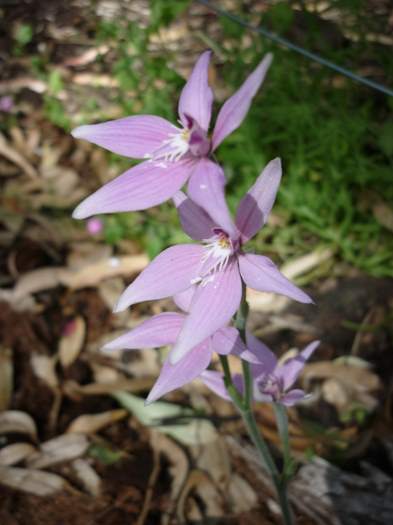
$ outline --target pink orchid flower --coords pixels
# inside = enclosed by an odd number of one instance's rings
[[[207,51],[201,55],[181,93],[178,107],[180,128],[160,117],[151,115],[132,116],[94,125],[84,125],[77,128],[72,132],[73,137],[87,140],[117,154],[132,158],[145,160],[105,185],[82,202],[74,211],[73,218],[82,219],[97,214],[142,210],[159,204],[171,198],[185,183],[189,178],[194,186],[205,166],[205,161],[214,166],[213,162],[207,160],[209,156],[228,135],[238,128],[248,112],[252,100],[263,81],[273,56],[268,54],[235,94],[226,101],[219,112],[211,139],[208,134],[213,98],[213,93],[208,84],[208,70],[211,52]],[[225,181],[221,172],[218,168],[216,174],[220,179],[220,185],[224,187]]]
[[[146,400],[146,404],[150,404],[166,394],[185,385],[200,376],[210,364],[213,352],[225,355],[231,353],[253,363],[259,363],[258,359],[250,352],[246,348],[237,330],[232,327],[224,327],[219,330],[209,337],[192,348],[182,360],[174,365],[170,361],[170,354],[164,362],[159,376]],[[186,319],[185,314],[170,312],[166,312],[154,316],[128,332],[103,346],[104,351],[131,349],[155,348],[174,344]],[[190,305],[191,294],[187,293],[181,295],[176,303],[182,309],[187,311]]]
[[[226,204],[225,197],[214,174],[207,168],[197,183],[194,194],[197,199],[204,202],[209,214],[197,204],[180,192],[174,198],[184,231],[194,240],[202,241],[203,244],[186,244],[170,247],[157,256],[121,295],[115,310],[120,311],[135,303],[175,296],[182,292],[193,293],[189,314],[183,324],[170,357],[172,365],[180,360],[193,348],[219,329],[228,324],[240,305],[242,294],[242,280],[248,286],[258,291],[278,293],[304,303],[312,302],[310,297],[282,275],[279,270],[269,258],[244,252],[244,245],[266,222],[274,202],[281,177],[281,163],[278,158],[269,163],[239,204],[235,221],[233,222]]]
[[[308,397],[302,389],[291,389],[306,363],[320,343],[318,340],[311,343],[296,356],[287,360],[283,364],[279,364],[277,358],[267,346],[249,333],[246,333],[247,348],[255,357],[258,361],[251,364],[251,371],[253,379],[253,397],[255,401],[274,403],[279,403],[288,406],[292,406]],[[201,380],[213,391],[222,398],[229,400],[231,399],[225,387],[222,372],[207,370],[200,375]],[[243,376],[236,374],[231,378],[241,394],[243,391]]]

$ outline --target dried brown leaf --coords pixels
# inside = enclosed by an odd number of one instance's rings
[[[237,514],[248,511],[256,507],[258,503],[258,498],[255,491],[251,485],[244,479],[237,474],[233,474],[230,481],[228,496],[229,494],[229,501],[231,501],[233,505],[233,512]]]
[[[54,390],[58,388],[59,383],[55,368],[57,359],[55,357],[51,357],[44,355],[36,354],[32,354],[31,359],[31,364],[34,374],[42,381]]]
[[[46,468],[59,463],[76,459],[84,454],[89,446],[89,442],[85,435],[77,434],[64,434],[42,444],[39,451],[33,455],[29,457],[27,463],[30,468],[37,468],[39,469]]]
[[[16,443],[7,446],[0,449],[0,465],[7,466],[11,466],[16,464],[24,460],[29,456],[36,451],[35,447],[28,443]]]
[[[389,230],[393,232],[393,209],[385,202],[381,199],[377,199],[379,200],[374,204],[373,209],[373,213],[376,220],[383,226]]]
[[[37,430],[36,425],[34,421],[30,415],[24,412],[14,410],[10,410],[0,413],[0,434],[15,433],[28,434],[35,440],[37,436]]]
[[[10,467],[0,466],[0,483],[8,487],[38,496],[49,496],[67,487],[67,485],[65,480],[59,476],[51,473],[41,471]]]
[[[8,160],[16,165],[31,179],[36,180],[38,177],[37,171],[35,169],[24,157],[7,142],[3,135],[0,132],[0,155],[4,156]]]
[[[370,370],[364,367],[357,366],[346,364],[337,363],[329,361],[321,361],[314,363],[310,363],[305,366],[302,376],[306,383],[316,379],[329,379],[334,378],[344,383],[347,383],[362,391],[378,391],[381,387],[381,382],[378,376]]]
[[[116,409],[114,410],[108,411],[98,414],[88,414],[82,415],[73,420],[66,431],[67,433],[88,434],[93,434],[105,427],[125,418],[128,414],[127,410],[121,409]]]
[[[64,383],[63,388],[64,392],[69,396],[73,398],[82,395],[102,395],[111,394],[120,390],[122,391],[126,391],[135,393],[148,390],[152,387],[156,379],[155,377],[143,377],[126,380],[128,379],[123,379],[118,382],[108,383],[92,383],[85,385],[80,385],[73,381],[68,381]]]
[[[84,320],[80,315],[67,324],[66,332],[60,339],[58,352],[61,365],[65,368],[71,365],[78,357],[84,343],[86,332],[86,324]]]
[[[27,296],[44,290],[53,288],[59,285],[63,285],[73,289],[77,289],[96,285],[103,280],[117,276],[126,276],[139,272],[145,268],[148,263],[148,259],[146,255],[137,255],[133,256],[113,257],[89,263],[80,268],[58,267],[54,267],[42,268],[28,272],[21,276],[11,294],[9,294],[11,301],[19,301]]]
[[[312,270],[329,259],[333,256],[333,252],[329,248],[324,250],[316,250],[310,253],[300,257],[285,264],[281,267],[281,271],[287,278],[291,280]]]
[[[82,459],[77,459],[72,462],[72,467],[77,477],[82,484],[86,491],[90,494],[95,497],[99,496],[101,489],[101,479],[93,468],[86,460]]]

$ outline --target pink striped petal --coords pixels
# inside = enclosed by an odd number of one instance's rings
[[[150,161],[144,162],[132,168],[108,183],[87,198],[74,210],[73,217],[77,219],[83,219],[98,214],[143,210],[162,203],[170,198],[183,186],[192,170],[193,161],[189,159],[174,163],[160,164]]]
[[[231,318],[237,310],[240,303],[242,292],[242,286],[238,268],[236,262],[232,260],[223,271],[215,273],[211,281],[201,283],[198,287],[194,296],[190,313],[187,317],[170,357],[171,363],[175,364],[179,361],[195,346],[221,328],[228,324]]]
[[[116,312],[122,311],[131,305],[139,302],[160,299],[171,296],[190,287],[192,283],[191,282],[198,274],[204,250],[202,246],[190,244],[184,244],[171,247],[165,250],[156,257],[128,287],[121,296],[114,310]]]
[[[255,70],[246,80],[243,84],[224,104],[219,112],[213,134],[213,150],[231,133],[238,128],[244,119],[249,109],[253,98],[258,90],[264,79],[272,60],[272,56],[269,52]]]
[[[274,203],[281,178],[281,162],[278,157],[268,163],[254,184],[242,199],[238,207],[236,218],[236,224],[242,235],[242,241],[245,242],[252,238],[267,221],[269,215]]]
[[[239,255],[239,263],[240,271],[244,281],[249,287],[262,292],[278,293],[286,296],[303,303],[313,303],[312,299],[303,291],[288,280],[279,270],[268,257],[251,254]]]
[[[240,335],[237,329],[233,327],[224,327],[219,330],[213,334],[212,339],[212,346],[214,351],[220,354],[225,355],[231,353],[235,355],[240,355],[247,350],[245,345],[241,339]]]
[[[177,307],[185,312],[189,312],[190,311],[191,303],[197,287],[196,285],[193,285],[184,291],[174,295],[173,298],[172,298]]]
[[[143,159],[161,146],[176,129],[170,122],[160,117],[151,115],[141,115],[137,116],[131,116],[98,124],[88,125],[84,125],[74,129],[71,133],[74,138],[83,139],[100,146],[110,151],[129,158]]]
[[[213,97],[212,91],[208,84],[208,71],[211,53],[210,51],[205,51],[199,58],[192,71],[190,76],[181,93],[179,101],[179,115],[184,127],[188,127],[188,123],[187,116],[192,117],[204,131],[208,130],[210,122]]]
[[[320,341],[315,341],[306,346],[306,348],[295,357],[287,360],[284,364],[278,367],[275,373],[277,377],[281,377],[283,381],[284,391],[288,389],[294,384],[306,363],[320,343]]]
[[[146,400],[146,404],[150,404],[169,392],[181,387],[197,378],[209,365],[211,360],[212,352],[209,341],[205,341],[192,349],[181,361],[176,364],[171,364],[168,359],[164,362],[159,376],[148,396]]]
[[[105,344],[102,350],[106,351],[128,349],[154,348],[172,344],[176,341],[182,325],[185,319],[184,315],[172,312],[166,312],[154,316],[143,322],[134,329]]]
[[[192,174],[188,186],[188,192],[191,199],[198,205],[205,210],[218,227],[222,228],[226,233],[232,237],[237,236],[237,230],[232,220],[226,203],[224,190],[225,186],[225,178],[223,170],[219,165],[208,159],[200,159]]]
[[[232,401],[225,387],[223,378],[223,374],[220,372],[209,370],[205,370],[200,376],[200,378],[205,385],[213,392],[220,397],[228,401]]]
[[[179,191],[174,195],[173,199],[178,212],[183,230],[194,240],[200,240],[212,237],[215,225],[211,218],[207,214],[204,210],[184,194],[183,192]]]

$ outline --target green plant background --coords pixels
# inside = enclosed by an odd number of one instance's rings
[[[373,211],[373,203],[376,197],[391,207],[393,200],[392,170],[393,152],[393,122],[391,118],[393,99],[344,78],[288,50],[275,46],[256,34],[225,18],[218,18],[226,44],[212,40],[208,34],[200,33],[199,38],[219,56],[220,74],[229,92],[234,91],[267,51],[274,52],[274,61],[265,82],[241,128],[232,134],[218,150],[217,157],[228,177],[228,195],[232,209],[269,160],[277,156],[283,159],[284,175],[275,210],[279,220],[265,227],[253,242],[257,250],[271,255],[279,262],[300,256],[320,247],[330,247],[335,253],[334,263],[320,269],[321,274],[337,271],[343,261],[374,276],[393,276],[393,242],[391,232],[378,222]],[[163,116],[175,122],[177,97],[185,80],[169,67],[173,52],[151,53],[148,49],[150,36],[171,23],[190,6],[188,1],[170,2],[158,0],[152,2],[152,13],[149,26],[144,29],[133,23],[101,22],[95,32],[96,43],[108,43],[117,50],[110,74],[119,82],[123,93],[114,102],[122,107],[122,114],[151,113]],[[360,36],[349,45],[336,47],[326,39],[321,38],[320,28],[312,15],[305,13],[306,31],[302,36],[301,45],[351,69],[358,70],[364,61],[378,64],[388,82],[393,79],[393,64],[391,48],[373,45],[361,37],[369,30],[363,10],[364,2],[342,0],[330,3],[354,20],[353,26]],[[173,243],[185,241],[188,237],[180,230],[176,214],[169,204],[146,212],[105,217],[105,237],[108,243],[117,243],[124,238],[138,239],[151,256]],[[50,91],[45,100],[46,116],[56,124],[67,129],[76,124],[55,96],[62,87],[62,79],[57,72],[48,72],[44,64],[36,58],[33,64],[37,73],[49,77]],[[273,5],[259,20],[280,35],[292,30],[296,22],[290,2],[280,2]],[[83,122],[105,121],[105,110],[91,97],[83,107]],[[30,32],[25,27],[17,37],[16,52],[29,41]],[[119,173],[130,165],[130,161],[111,155],[112,162],[118,165]],[[237,14],[246,19],[250,14],[240,6]],[[131,100],[127,94],[130,90],[135,94]]]

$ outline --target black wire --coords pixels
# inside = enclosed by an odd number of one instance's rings
[[[201,4],[220,15],[225,17],[234,22],[235,22],[244,27],[257,32],[267,38],[276,43],[284,46],[302,55],[351,79],[390,96],[393,96],[393,90],[374,81],[361,76],[322,57],[315,53],[309,51],[272,32],[261,26],[253,26],[239,17],[213,4],[208,0],[197,0],[197,2]]]

